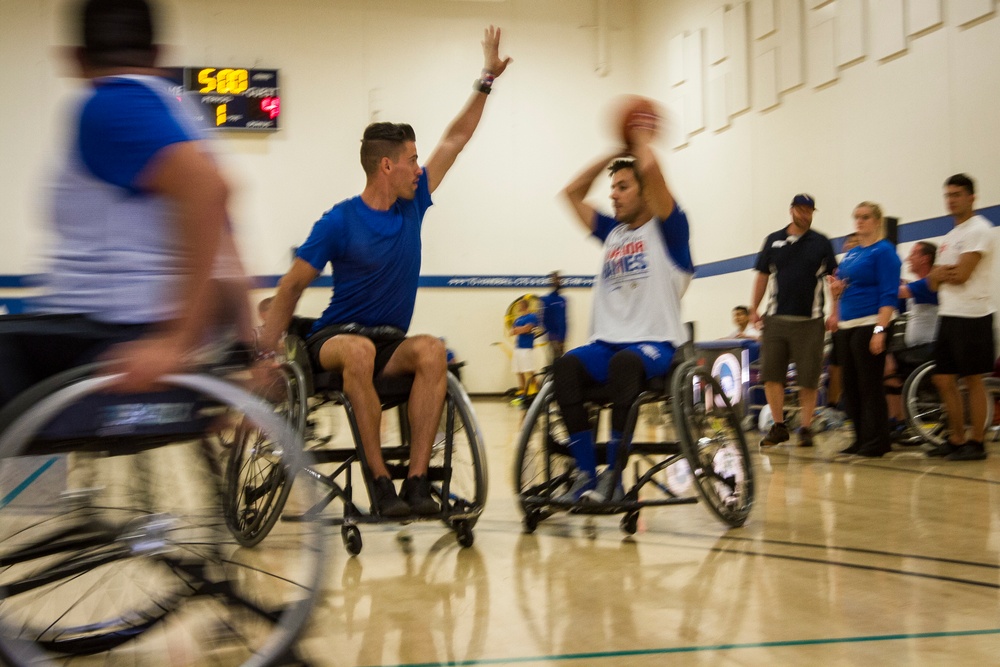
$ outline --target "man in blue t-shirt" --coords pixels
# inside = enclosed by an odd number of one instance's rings
[[[270,316],[259,341],[263,351],[274,350],[288,327],[300,297],[329,262],[333,268],[333,297],[306,340],[315,367],[342,373],[345,392],[356,411],[360,437],[373,482],[373,510],[387,517],[437,514],[439,505],[431,496],[427,470],[447,388],[445,347],[438,337],[423,335],[406,338],[414,307],[421,261],[421,225],[432,195],[477,128],[494,79],[503,73],[511,59],[499,57],[500,29],[489,26],[483,42],[484,68],[470,100],[448,128],[422,169],[418,161],[414,131],[409,125],[382,122],[369,125],[364,132],[359,158],[368,179],[361,195],[339,202],[316,222],[306,242],[298,249],[292,267],[280,281]],[[396,492],[380,451],[380,402],[372,382],[377,375],[414,375],[408,410],[412,432],[409,471],[400,493]]]
[[[227,210],[228,187],[195,122],[195,114],[180,101],[157,67],[153,14],[146,0],[89,0],[81,5],[81,47],[73,51],[81,74],[90,83],[72,120],[63,162],[50,196],[53,231],[46,269],[40,277],[40,294],[31,300],[30,314],[0,321],[0,405],[42,379],[102,357],[113,361],[111,370],[124,373],[119,389],[136,391],[149,388],[161,375],[182,369],[192,350],[203,343],[214,313],[224,310],[222,294],[232,294],[246,325],[249,321],[244,292],[221,290],[218,277],[238,277],[240,271],[229,229]],[[233,272],[228,276],[220,274],[222,256],[229,259]]]
[[[566,300],[560,292],[561,280],[559,272],[550,273],[552,292],[540,298],[544,308],[542,318],[552,356],[553,362],[562,356],[565,350],[564,346],[567,332],[567,319]]]

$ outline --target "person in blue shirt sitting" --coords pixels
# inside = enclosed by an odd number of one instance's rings
[[[333,297],[306,341],[315,367],[342,373],[344,390],[355,409],[363,448],[373,480],[373,510],[385,517],[438,514],[439,504],[432,498],[426,473],[447,390],[445,345],[434,335],[406,336],[414,309],[421,262],[421,226],[432,196],[477,128],[495,77],[502,75],[511,59],[499,57],[500,30],[491,26],[485,31],[483,72],[470,99],[449,126],[423,168],[418,161],[415,134],[411,125],[381,122],[371,124],[364,130],[359,157],[367,179],[362,194],[338,203],[316,222],[307,241],[299,247],[291,269],[281,278],[268,321],[258,343],[263,351],[274,350],[288,327],[302,293],[329,263],[333,266]],[[412,435],[408,475],[398,495],[381,455],[380,430],[381,407],[373,379],[378,375],[414,375],[409,407]]]

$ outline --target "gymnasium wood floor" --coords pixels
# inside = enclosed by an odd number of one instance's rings
[[[756,505],[746,526],[728,531],[704,506],[693,505],[645,510],[634,538],[620,532],[617,517],[558,516],[543,522],[533,535],[524,535],[512,490],[511,473],[521,412],[495,399],[474,401],[488,451],[490,496],[472,548],[462,549],[439,523],[364,528],[364,552],[352,559],[335,544],[327,586],[299,650],[316,665],[550,665],[600,667],[611,665],[883,664],[887,665],[996,664],[1000,627],[1000,447],[989,443],[990,458],[984,462],[954,463],[928,459],[913,449],[899,450],[879,460],[838,457],[835,452],[848,444],[846,432],[823,433],[812,450],[783,445],[760,454],[753,446],[757,485]]]
[[[846,431],[820,434],[815,449],[781,446],[762,453],[752,446],[756,475],[756,504],[745,527],[727,530],[704,505],[644,509],[636,536],[625,536],[616,517],[557,516],[544,521],[532,535],[524,534],[511,478],[521,411],[497,400],[474,401],[488,455],[490,495],[471,548],[463,549],[441,522],[362,526],[364,549],[357,558],[346,555],[336,528],[329,531],[330,559],[321,597],[296,651],[305,663],[318,666],[539,665],[602,667],[613,665],[973,665],[996,664],[1000,636],[1000,446],[990,442],[986,462],[952,463],[928,459],[912,448],[875,460],[837,457],[836,452],[848,443]],[[46,491],[42,477],[18,498],[30,506],[32,493]],[[344,423],[333,423],[333,431],[346,438]],[[194,656],[184,665],[210,664]]]

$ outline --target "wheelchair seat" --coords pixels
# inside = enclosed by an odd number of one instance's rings
[[[303,435],[315,465],[336,464],[332,472],[320,471],[311,466],[307,475],[327,487],[327,495],[321,501],[303,511],[283,514],[282,521],[316,521],[340,527],[345,548],[353,555],[360,553],[363,545],[358,524],[429,519],[441,520],[454,531],[461,546],[470,546],[474,539],[472,530],[484,506],[487,492],[486,460],[481,434],[467,394],[456,377],[449,372],[444,410],[436,441],[432,444],[431,459],[427,474],[432,493],[441,505],[441,513],[429,517],[411,516],[398,519],[383,518],[374,507],[364,508],[354,502],[354,473],[359,468],[367,497],[371,498],[373,481],[365,456],[354,408],[349,397],[344,393],[342,376],[338,373],[315,368],[310,361],[305,343],[294,331],[310,331],[313,323],[307,318],[296,318],[285,339],[285,357],[281,366],[284,386],[275,393],[279,398],[277,409],[287,415]],[[413,376],[378,376],[374,383],[383,411],[396,410],[395,429],[383,429],[382,455],[392,480],[402,480],[407,476],[410,454],[410,431],[407,405],[413,385]],[[267,508],[272,517],[281,513],[284,497],[291,481],[268,475],[262,475],[258,486],[245,495],[251,499],[263,494],[275,495],[277,501]],[[337,433],[321,431],[320,413],[335,405],[341,407],[346,418],[351,441],[349,446],[334,445]],[[267,467],[267,454],[249,448],[233,452],[242,467]],[[341,516],[322,512],[336,500],[342,507]],[[232,511],[240,515],[246,508],[233,506]],[[255,541],[263,538],[266,531],[255,534]]]

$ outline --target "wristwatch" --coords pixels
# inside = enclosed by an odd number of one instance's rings
[[[885,333],[885,329],[884,327],[880,325],[876,325],[873,330],[873,335]]]

